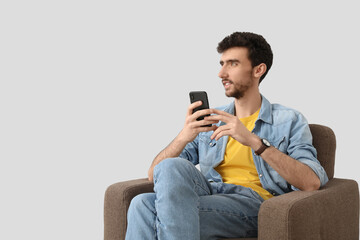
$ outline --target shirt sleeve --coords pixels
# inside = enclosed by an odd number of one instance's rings
[[[179,157],[182,158],[186,159],[193,163],[195,165],[197,165],[199,162],[198,149],[199,136],[197,136],[194,140],[186,145],[184,149],[180,154]]]
[[[324,169],[321,165],[317,158],[317,152],[315,148],[312,144],[312,135],[307,121],[304,116],[300,113],[297,114],[297,120],[293,122],[293,125],[291,129],[291,133],[289,141],[289,145],[287,150],[289,155],[293,158],[310,167],[319,178],[321,183],[321,187],[325,185],[328,181],[328,177]],[[299,190],[297,187],[291,186],[292,190]]]

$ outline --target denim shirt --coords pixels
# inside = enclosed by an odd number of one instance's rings
[[[316,150],[312,144],[312,137],[308,123],[302,114],[297,111],[278,104],[272,104],[262,95],[262,103],[258,118],[255,123],[255,126],[252,132],[261,138],[267,139],[274,147],[298,161],[310,167],[319,178],[322,186],[326,184],[328,180],[327,174],[317,159],[317,154]],[[213,132],[200,132],[193,142],[187,144],[179,157],[187,159],[194,164],[199,164],[201,171],[210,182],[222,182],[222,177],[214,168],[218,166],[224,159],[225,150],[228,140],[228,136],[224,136],[217,141],[209,139]],[[252,150],[253,158],[258,174],[262,187],[275,196],[283,194],[298,189],[291,185],[283,178],[265,161]],[[228,105],[216,109],[218,109],[234,115],[234,101]],[[221,121],[217,125],[219,126],[227,124]]]

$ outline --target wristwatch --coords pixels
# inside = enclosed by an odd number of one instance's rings
[[[270,147],[271,145],[268,140],[267,140],[263,138],[261,139],[262,145],[259,149],[255,151],[255,154],[259,156],[260,155],[264,152],[266,148]]]

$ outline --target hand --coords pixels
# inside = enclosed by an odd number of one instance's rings
[[[215,109],[211,109],[211,113],[215,113],[217,115],[212,115],[204,118],[206,120],[217,121],[221,121],[226,123],[226,125],[223,125],[217,128],[212,135],[211,138],[217,140],[224,136],[230,136],[242,144],[246,146],[255,147],[253,146],[257,145],[260,138],[250,132],[239,119],[235,116],[226,112]]]
[[[196,119],[201,116],[208,115],[206,114],[211,114],[212,110],[213,109],[208,109],[200,110],[196,112],[193,114],[193,110],[197,107],[201,106],[202,102],[200,100],[189,105],[186,116],[184,127],[180,133],[178,137],[187,143],[193,141],[200,132],[204,132],[213,131],[218,127],[214,125],[210,127],[203,127],[204,125],[215,124],[219,121],[217,120],[203,120],[197,121]]]

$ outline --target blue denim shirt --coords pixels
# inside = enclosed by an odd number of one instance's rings
[[[272,145],[282,152],[310,167],[316,174],[319,178],[322,186],[326,184],[328,180],[327,174],[317,159],[317,153],[312,144],[312,136],[307,121],[302,114],[294,110],[278,104],[272,104],[262,95],[262,103],[258,118],[255,123],[255,126],[252,132],[261,138],[267,139]],[[222,182],[222,176],[214,169],[223,161],[226,147],[228,140],[228,136],[224,136],[217,141],[209,139],[213,132],[203,132],[198,135],[193,142],[187,144],[179,157],[187,159],[194,164],[200,164],[200,170],[209,181],[218,182]],[[265,161],[252,150],[254,162],[257,170],[260,181],[264,189],[265,189],[273,195],[279,195],[298,189],[291,185],[283,178]],[[230,104],[217,109],[234,114],[234,101]],[[219,121],[218,126],[227,124]]]

